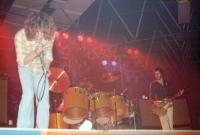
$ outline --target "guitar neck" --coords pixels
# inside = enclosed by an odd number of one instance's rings
[[[177,93],[173,96],[170,98],[169,99],[167,102],[162,105],[162,107],[171,102],[176,98],[178,97],[179,92]],[[184,91],[188,88],[190,87],[188,86],[183,89]]]

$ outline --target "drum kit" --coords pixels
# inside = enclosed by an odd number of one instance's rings
[[[74,85],[69,86],[69,77],[65,72],[58,68],[53,67],[49,69],[53,72],[50,78],[49,76],[50,90],[57,93],[63,93],[63,97],[64,105],[62,113],[54,113],[50,114],[49,128],[64,129],[78,129],[81,124],[86,120],[92,121],[93,129],[100,130],[119,129],[125,129],[127,128],[118,124],[122,124],[122,119],[129,117],[130,121],[130,128],[132,123],[130,118],[134,118],[134,112],[132,100],[127,99],[127,96],[125,96],[125,92],[127,89],[121,94],[115,92],[115,90],[112,92],[103,92],[89,86],[91,84],[83,83],[85,87]],[[117,71],[113,71],[103,75],[101,79],[100,79],[102,83],[110,83],[120,78],[121,73]],[[134,124],[135,126],[135,119]]]

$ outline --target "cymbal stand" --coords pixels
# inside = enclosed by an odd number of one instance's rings
[[[55,115],[56,125],[56,129],[58,129],[58,125],[56,124],[58,123],[57,120],[57,111],[56,106],[57,108],[56,104],[57,100],[54,100],[55,105],[54,103],[55,107]]]
[[[134,110],[133,108],[133,113],[129,115],[130,120],[132,115],[133,116],[134,124],[134,128],[136,131],[136,127],[135,114]],[[132,107],[134,106],[131,99],[130,106],[130,107],[134,108]]]
[[[116,121],[115,122],[115,126],[117,130],[118,128],[117,120],[117,116],[116,103],[116,93],[114,88],[114,94],[115,100],[114,104],[115,116]]]
[[[87,96],[89,100],[89,118],[92,123],[93,123],[92,117],[93,119],[92,115],[93,113],[94,119],[94,129],[97,129],[97,125],[96,116],[96,103],[95,102],[96,98],[94,96],[94,98],[91,96],[89,86],[87,90],[88,90],[88,95]],[[94,111],[92,112],[90,104],[91,100],[93,101],[94,105]]]

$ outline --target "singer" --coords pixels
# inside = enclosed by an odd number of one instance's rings
[[[39,13],[33,13],[28,16],[24,23],[24,28],[23,28],[17,32],[14,38],[15,47],[16,53],[16,60],[18,64],[18,71],[21,84],[23,92],[19,107],[17,123],[17,128],[34,128],[34,125],[37,128],[44,128],[42,129],[48,128],[49,120],[49,83],[47,78],[52,74],[49,69],[52,61],[53,60],[52,51],[54,39],[54,31],[55,25],[52,18],[45,13],[41,12]],[[36,96],[36,104],[37,110],[36,125],[34,123],[34,93]],[[41,52],[43,57],[44,63],[46,69],[43,69],[42,65],[41,56]],[[39,101],[37,97],[39,93],[43,93],[42,97]],[[44,87],[41,86],[44,84],[39,82],[45,82]],[[44,76],[45,70],[47,71]]]

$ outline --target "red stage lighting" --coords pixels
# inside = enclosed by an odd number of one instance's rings
[[[134,50],[134,55],[138,55],[139,54],[139,50]]]
[[[62,35],[64,39],[68,39],[69,38],[69,34],[67,33],[63,33]]]
[[[56,38],[59,38],[60,36],[60,32],[59,31],[55,31],[54,34]]]
[[[87,40],[88,43],[91,43],[92,42],[92,38],[90,37],[88,37]]]
[[[77,41],[83,41],[83,36],[82,35],[78,35],[77,39],[79,40]]]
[[[131,55],[133,51],[132,49],[127,49],[127,54]]]

